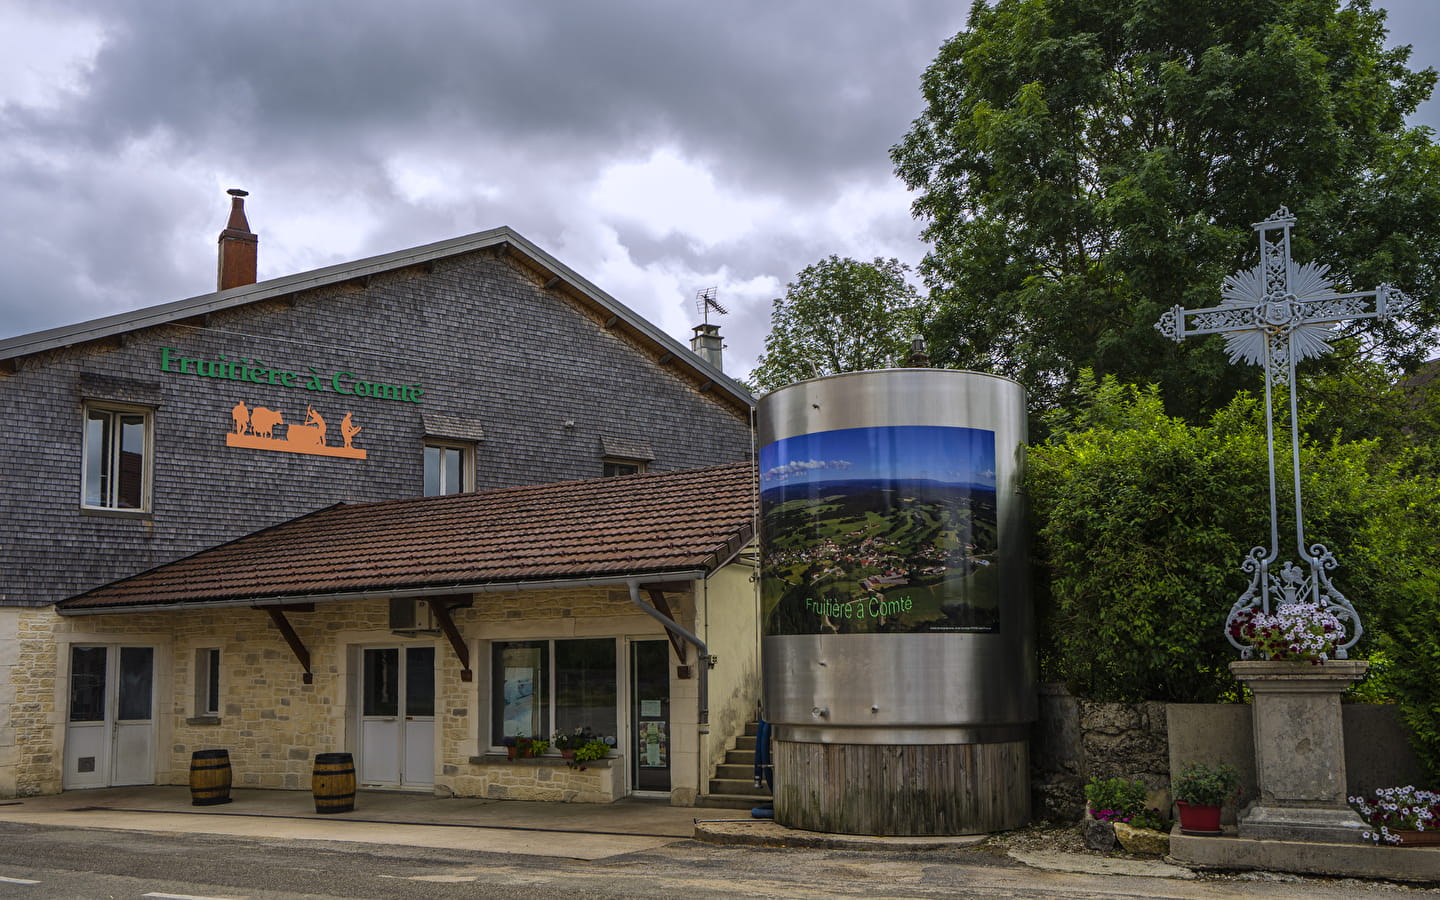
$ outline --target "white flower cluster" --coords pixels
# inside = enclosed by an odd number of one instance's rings
[[[1377,843],[1401,844],[1403,839],[1394,831],[1423,831],[1440,827],[1440,793],[1416,789],[1412,784],[1402,787],[1376,789],[1374,802],[1361,797],[1348,797],[1351,807],[1374,829],[1362,832],[1362,838]]]
[[[1257,612],[1250,622],[1259,633],[1273,628],[1269,633],[1272,643],[1276,638],[1287,647],[1290,654],[1303,659],[1326,660],[1336,645],[1344,640],[1346,633],[1344,626],[1334,614],[1314,603],[1292,603],[1280,605],[1272,616]]]

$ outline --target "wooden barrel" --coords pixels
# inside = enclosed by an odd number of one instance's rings
[[[230,791],[232,780],[232,773],[227,749],[213,749],[193,751],[190,772],[190,785],[193,805],[216,805],[231,802]]]
[[[316,755],[312,783],[312,787],[317,813],[324,814],[353,811],[356,785],[354,764],[351,753],[324,753]]]

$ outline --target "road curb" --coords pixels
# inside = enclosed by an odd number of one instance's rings
[[[738,845],[840,850],[921,851],[973,846],[985,840],[989,835],[976,835],[929,837],[898,837],[851,835],[812,832],[788,828],[769,820],[710,820],[696,819],[692,838],[698,841],[719,845]]]

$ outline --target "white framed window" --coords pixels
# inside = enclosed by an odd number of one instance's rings
[[[424,448],[424,496],[433,496],[455,494],[473,489],[473,448],[467,444],[426,441]]]
[[[196,651],[195,676],[195,698],[194,713],[196,717],[218,717],[220,713],[220,690],[221,686],[220,663],[221,652],[219,648],[201,648]]]
[[[599,738],[616,737],[619,719],[618,642],[615,638],[498,641],[491,643],[491,746],[499,746],[503,737],[522,736],[548,739],[557,731],[569,733],[586,728]]]
[[[149,508],[150,497],[152,430],[153,417],[149,410],[136,407],[116,407],[94,404],[86,404],[84,428],[82,506],[92,509],[145,511]]]
[[[634,459],[614,457],[603,457],[602,462],[602,477],[613,477],[643,473],[646,469],[646,461],[641,459]]]

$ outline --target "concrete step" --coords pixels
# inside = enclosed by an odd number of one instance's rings
[[[751,750],[728,750],[724,762],[727,765],[739,765],[748,766],[753,768],[755,761],[755,751]]]
[[[746,736],[756,736],[758,733],[758,721],[750,721],[745,726],[743,733]]]
[[[769,794],[768,789],[758,789],[754,786],[753,777],[743,778],[712,778],[709,782],[709,795],[758,795],[762,794],[768,798]]]
[[[771,797],[767,795],[715,795],[703,795],[697,798],[695,805],[704,808],[748,810],[771,802]]]
[[[741,735],[736,738],[735,749],[740,750],[754,750],[756,745],[756,737],[753,735]]]
[[[752,760],[749,764],[734,762],[727,758],[726,763],[719,765],[715,773],[716,778],[728,780],[754,778],[754,765]]]

